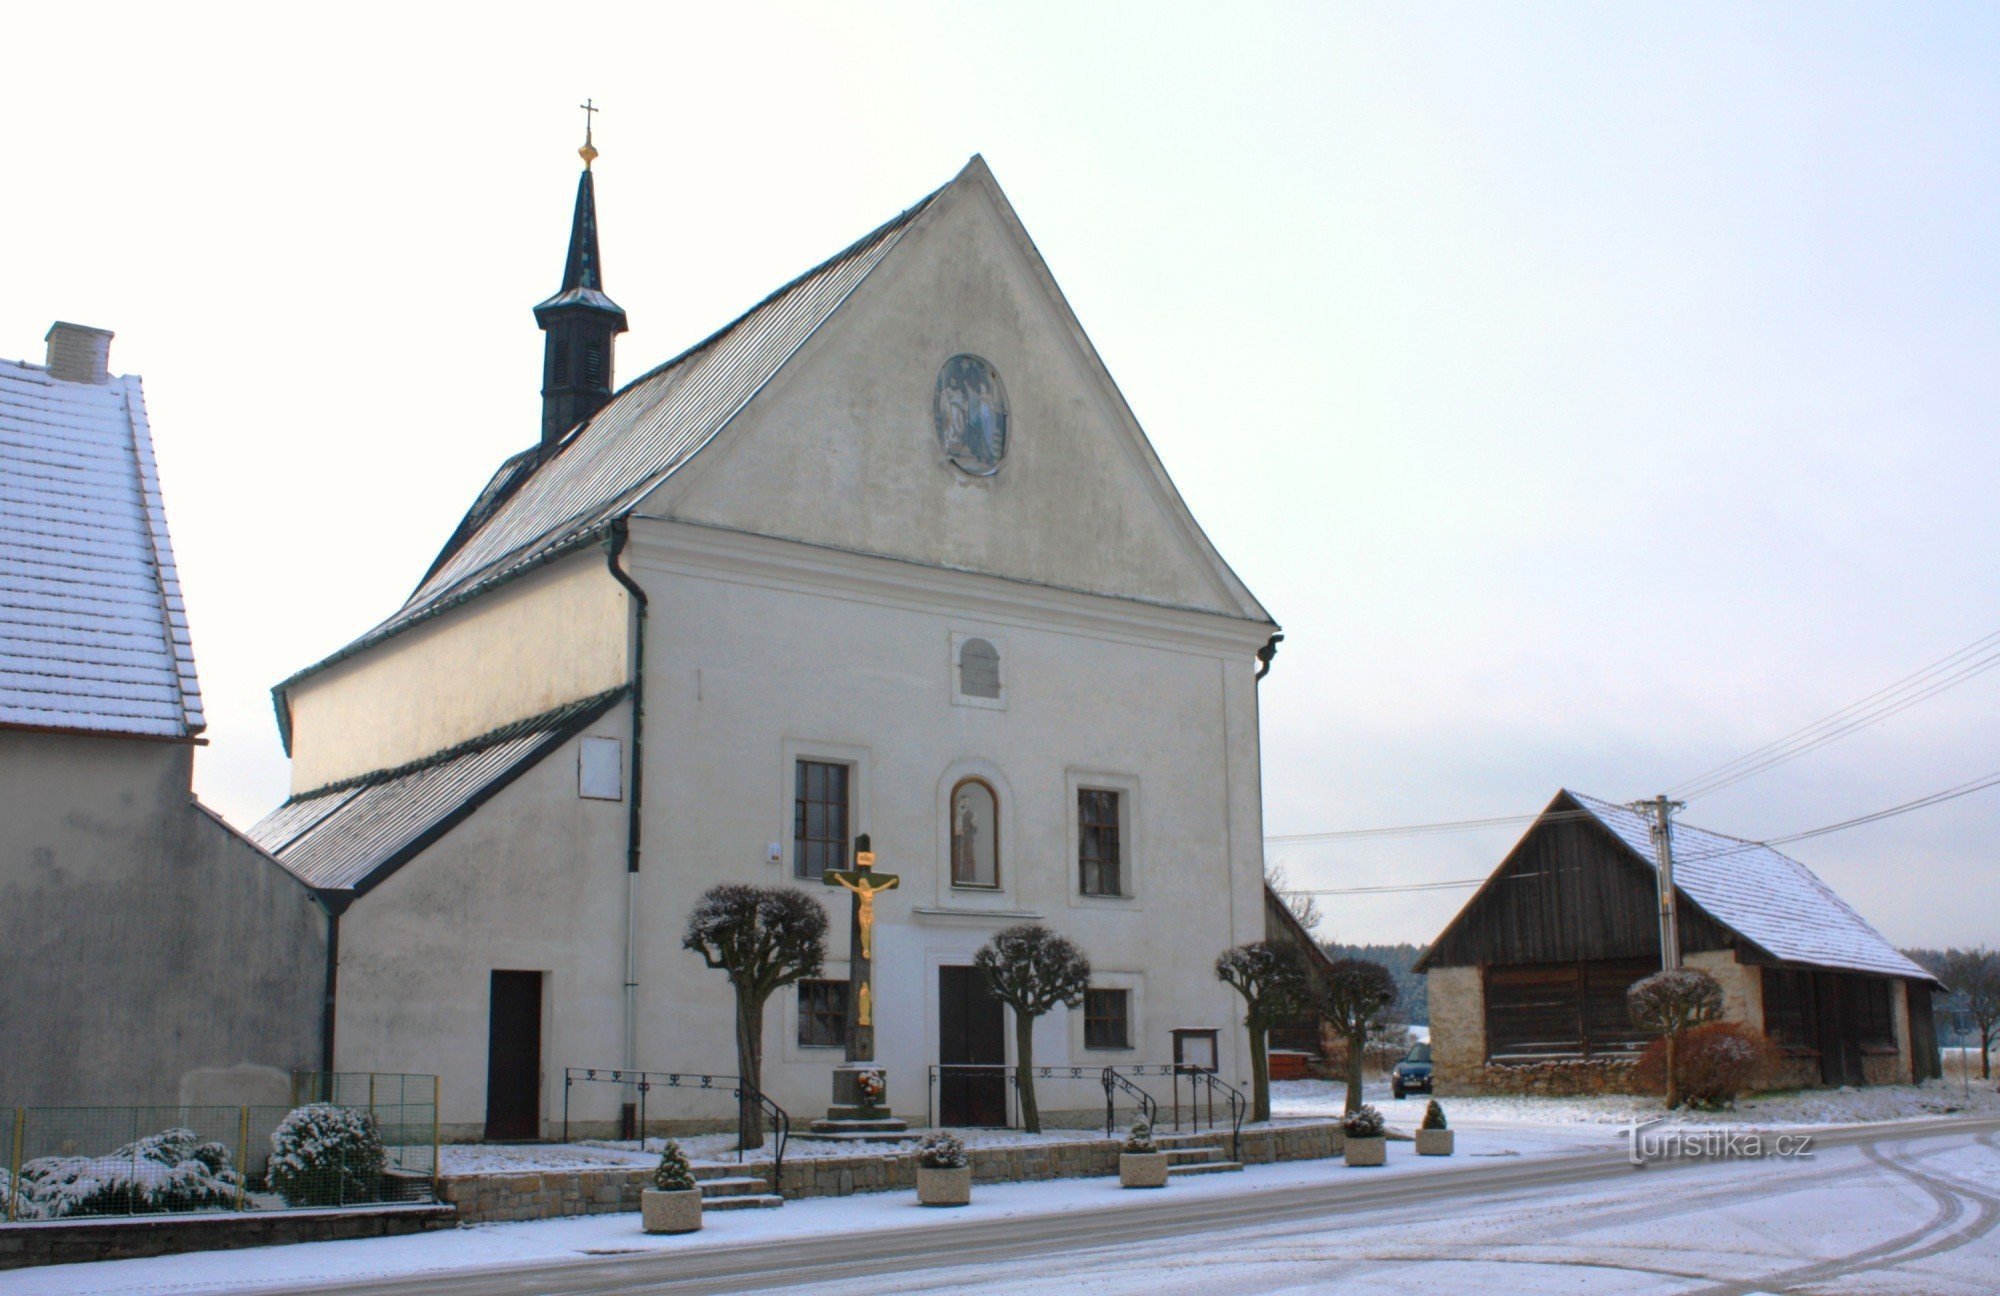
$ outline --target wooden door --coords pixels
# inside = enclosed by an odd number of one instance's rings
[[[1821,1061],[1823,1083],[1832,1086],[1851,1085],[1858,1086],[1865,1083],[1858,1034],[1857,1014],[1851,999],[1850,978],[1836,973],[1815,973],[1814,978],[1818,1015],[1817,1032]]]
[[[941,1071],[939,1082],[939,1123],[946,1126],[1005,1127],[1008,1123],[1007,1080],[1004,1068],[1006,1054],[1003,1004],[992,992],[983,973],[974,967],[940,967],[939,972],[939,1062],[945,1066],[976,1066],[993,1068],[979,1071]]]
[[[486,1138],[498,1140],[536,1139],[540,1137],[541,1027],[542,1021],[542,973],[538,971],[495,971],[491,973]]]

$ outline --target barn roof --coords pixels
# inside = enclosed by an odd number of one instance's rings
[[[1763,844],[1676,822],[1673,830],[1675,887],[1719,922],[1781,962],[1930,980],[1933,975],[1897,951],[1884,937],[1804,865]],[[1573,792],[1565,793],[1598,820],[1658,875],[1649,817],[1624,806]]]
[[[363,893],[378,884],[530,768],[606,712],[628,692],[621,687],[509,725],[415,762],[365,774],[293,796],[252,827],[247,836],[318,891]]]
[[[127,375],[99,383],[67,381],[34,364],[0,359],[0,726],[181,739],[198,735],[206,723],[139,380]]]

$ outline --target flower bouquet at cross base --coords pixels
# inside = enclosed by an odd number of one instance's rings
[[[858,1073],[855,1078],[856,1087],[864,1106],[871,1109],[878,1108],[886,1090],[885,1078],[879,1070],[870,1069]]]

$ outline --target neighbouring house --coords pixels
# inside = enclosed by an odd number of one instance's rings
[[[1310,1001],[1297,1014],[1269,1030],[1268,1037],[1274,1079],[1303,1078],[1310,1063],[1324,1060],[1326,1051],[1323,1034],[1323,1018],[1316,1006],[1324,997],[1333,961],[1287,904],[1283,895],[1267,885],[1265,892],[1265,921],[1269,940],[1296,948],[1306,969]]]
[[[1416,965],[1428,975],[1433,1053],[1440,1092],[1578,1091],[1621,1087],[1649,1037],[1628,1021],[1624,998],[1629,985],[1660,968],[1659,876],[1649,814],[1565,790],[1561,791]],[[1676,822],[1673,829],[1674,887],[1683,964],[1715,976],[1725,992],[1725,1018],[1764,1031],[1785,1059],[1776,1086],[1906,1083],[1941,1074],[1931,1003],[1937,980],[1898,951],[1805,866],[1767,846]]]
[[[110,332],[59,322],[47,332],[47,364],[0,360],[0,1106],[287,1102],[290,1072],[320,1061],[326,918],[307,887],[193,797],[192,760],[205,721],[139,378],[108,373]]]
[[[796,1116],[824,1112],[849,1025],[847,893],[822,886],[863,832],[900,887],[875,902],[873,1030],[894,1111],[956,1124],[1004,1119],[1004,1087],[934,1079],[934,1065],[1007,1063],[1013,1034],[971,958],[1000,927],[1038,921],[1077,941],[1097,970],[1084,1004],[1038,1022],[1034,1061],[1075,1076],[1038,1082],[1042,1109],[1102,1112],[1102,1066],[1198,1057],[1243,1080],[1248,1056],[1235,995],[1211,970],[1219,951],[1265,935],[1257,685],[1277,628],[1194,520],[984,161],[974,158],[957,177],[682,353],[616,389],[612,347],[627,318],[605,290],[593,172],[580,176],[563,285],[535,311],[545,335],[541,439],[504,460],[456,529],[399,612],[273,690],[294,790],[252,833],[338,910],[335,1057],[341,1069],[437,1073],[450,1135],[532,1137],[559,1125],[606,1133],[630,1120],[631,1089],[565,1079],[570,1067],[730,1074],[736,1067],[731,990],[680,938],[696,896],[717,882],[795,884],[826,898],[834,919],[825,974],[779,992],[766,1019],[763,1087]],[[711,1120],[732,1110],[712,1093],[651,1089],[648,1118]]]

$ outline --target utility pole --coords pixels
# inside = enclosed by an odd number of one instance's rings
[[[1658,891],[1661,961],[1662,970],[1675,970],[1681,966],[1673,867],[1671,816],[1674,811],[1686,807],[1684,802],[1672,801],[1663,794],[1652,800],[1633,803],[1632,809],[1652,815],[1651,833],[1656,847],[1659,883]]]

